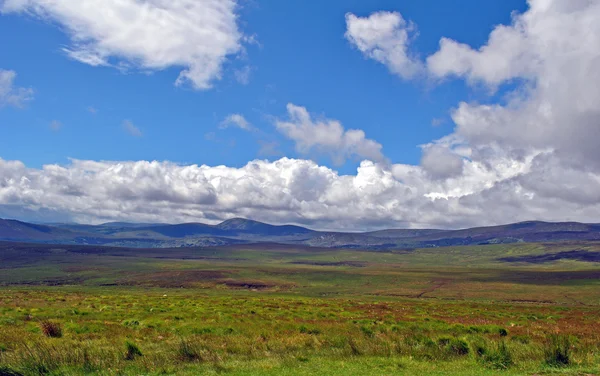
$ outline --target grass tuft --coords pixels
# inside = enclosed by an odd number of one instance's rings
[[[512,356],[505,342],[501,341],[495,346],[489,346],[483,343],[475,345],[475,353],[480,363],[486,367],[489,368],[501,370],[505,370],[509,368],[513,365],[513,361]]]
[[[469,346],[467,342],[461,339],[455,338],[441,338],[438,340],[438,344],[448,355],[461,356],[468,355],[470,350],[469,351]]]
[[[48,320],[47,320],[40,322],[40,328],[42,332],[46,337],[53,338],[58,338],[62,337],[62,329],[60,324],[58,323],[52,322]]]
[[[143,356],[143,355],[140,349],[137,345],[132,342],[128,341],[127,340],[125,344],[126,350],[125,359],[128,360],[134,360],[136,357]]]
[[[571,362],[571,342],[568,336],[554,334],[549,337],[544,348],[544,352],[545,364],[554,367],[563,367],[568,366]]]
[[[182,339],[177,350],[177,357],[180,361],[187,362],[192,362],[200,360],[200,355],[197,349],[193,345],[190,341]]]

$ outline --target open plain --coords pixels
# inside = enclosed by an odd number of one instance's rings
[[[304,374],[347,375],[427,374],[440,375],[521,374],[592,375],[600,372],[600,243],[576,242],[528,243],[383,251],[313,248],[299,246],[268,244],[202,248],[147,249],[5,243],[0,245],[0,375],[150,374],[300,375]]]

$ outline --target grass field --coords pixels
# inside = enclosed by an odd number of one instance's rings
[[[90,374],[111,375],[208,374],[243,375],[385,375],[390,374],[473,375],[596,375],[600,371],[600,243],[519,244],[437,248],[383,252],[262,245],[199,249],[131,249],[72,246],[5,244],[0,244],[0,375],[67,375]]]

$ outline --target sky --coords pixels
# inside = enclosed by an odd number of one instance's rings
[[[0,0],[0,217],[32,221],[97,223],[112,221],[216,223],[235,216],[275,223],[290,223],[331,230],[367,230],[385,228],[456,228],[531,220],[600,222],[600,21],[600,0],[370,1],[285,2],[269,0]]]

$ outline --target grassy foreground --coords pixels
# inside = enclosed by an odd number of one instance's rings
[[[600,375],[600,294],[597,263],[557,258],[548,263],[502,262],[501,257],[528,257],[543,254],[560,254],[575,247],[590,253],[597,252],[597,244],[523,245],[460,247],[381,253],[341,250],[237,248],[173,250],[165,260],[165,251],[50,247],[7,245],[0,249],[0,375],[158,375],[162,374],[287,375],[455,375]]]

